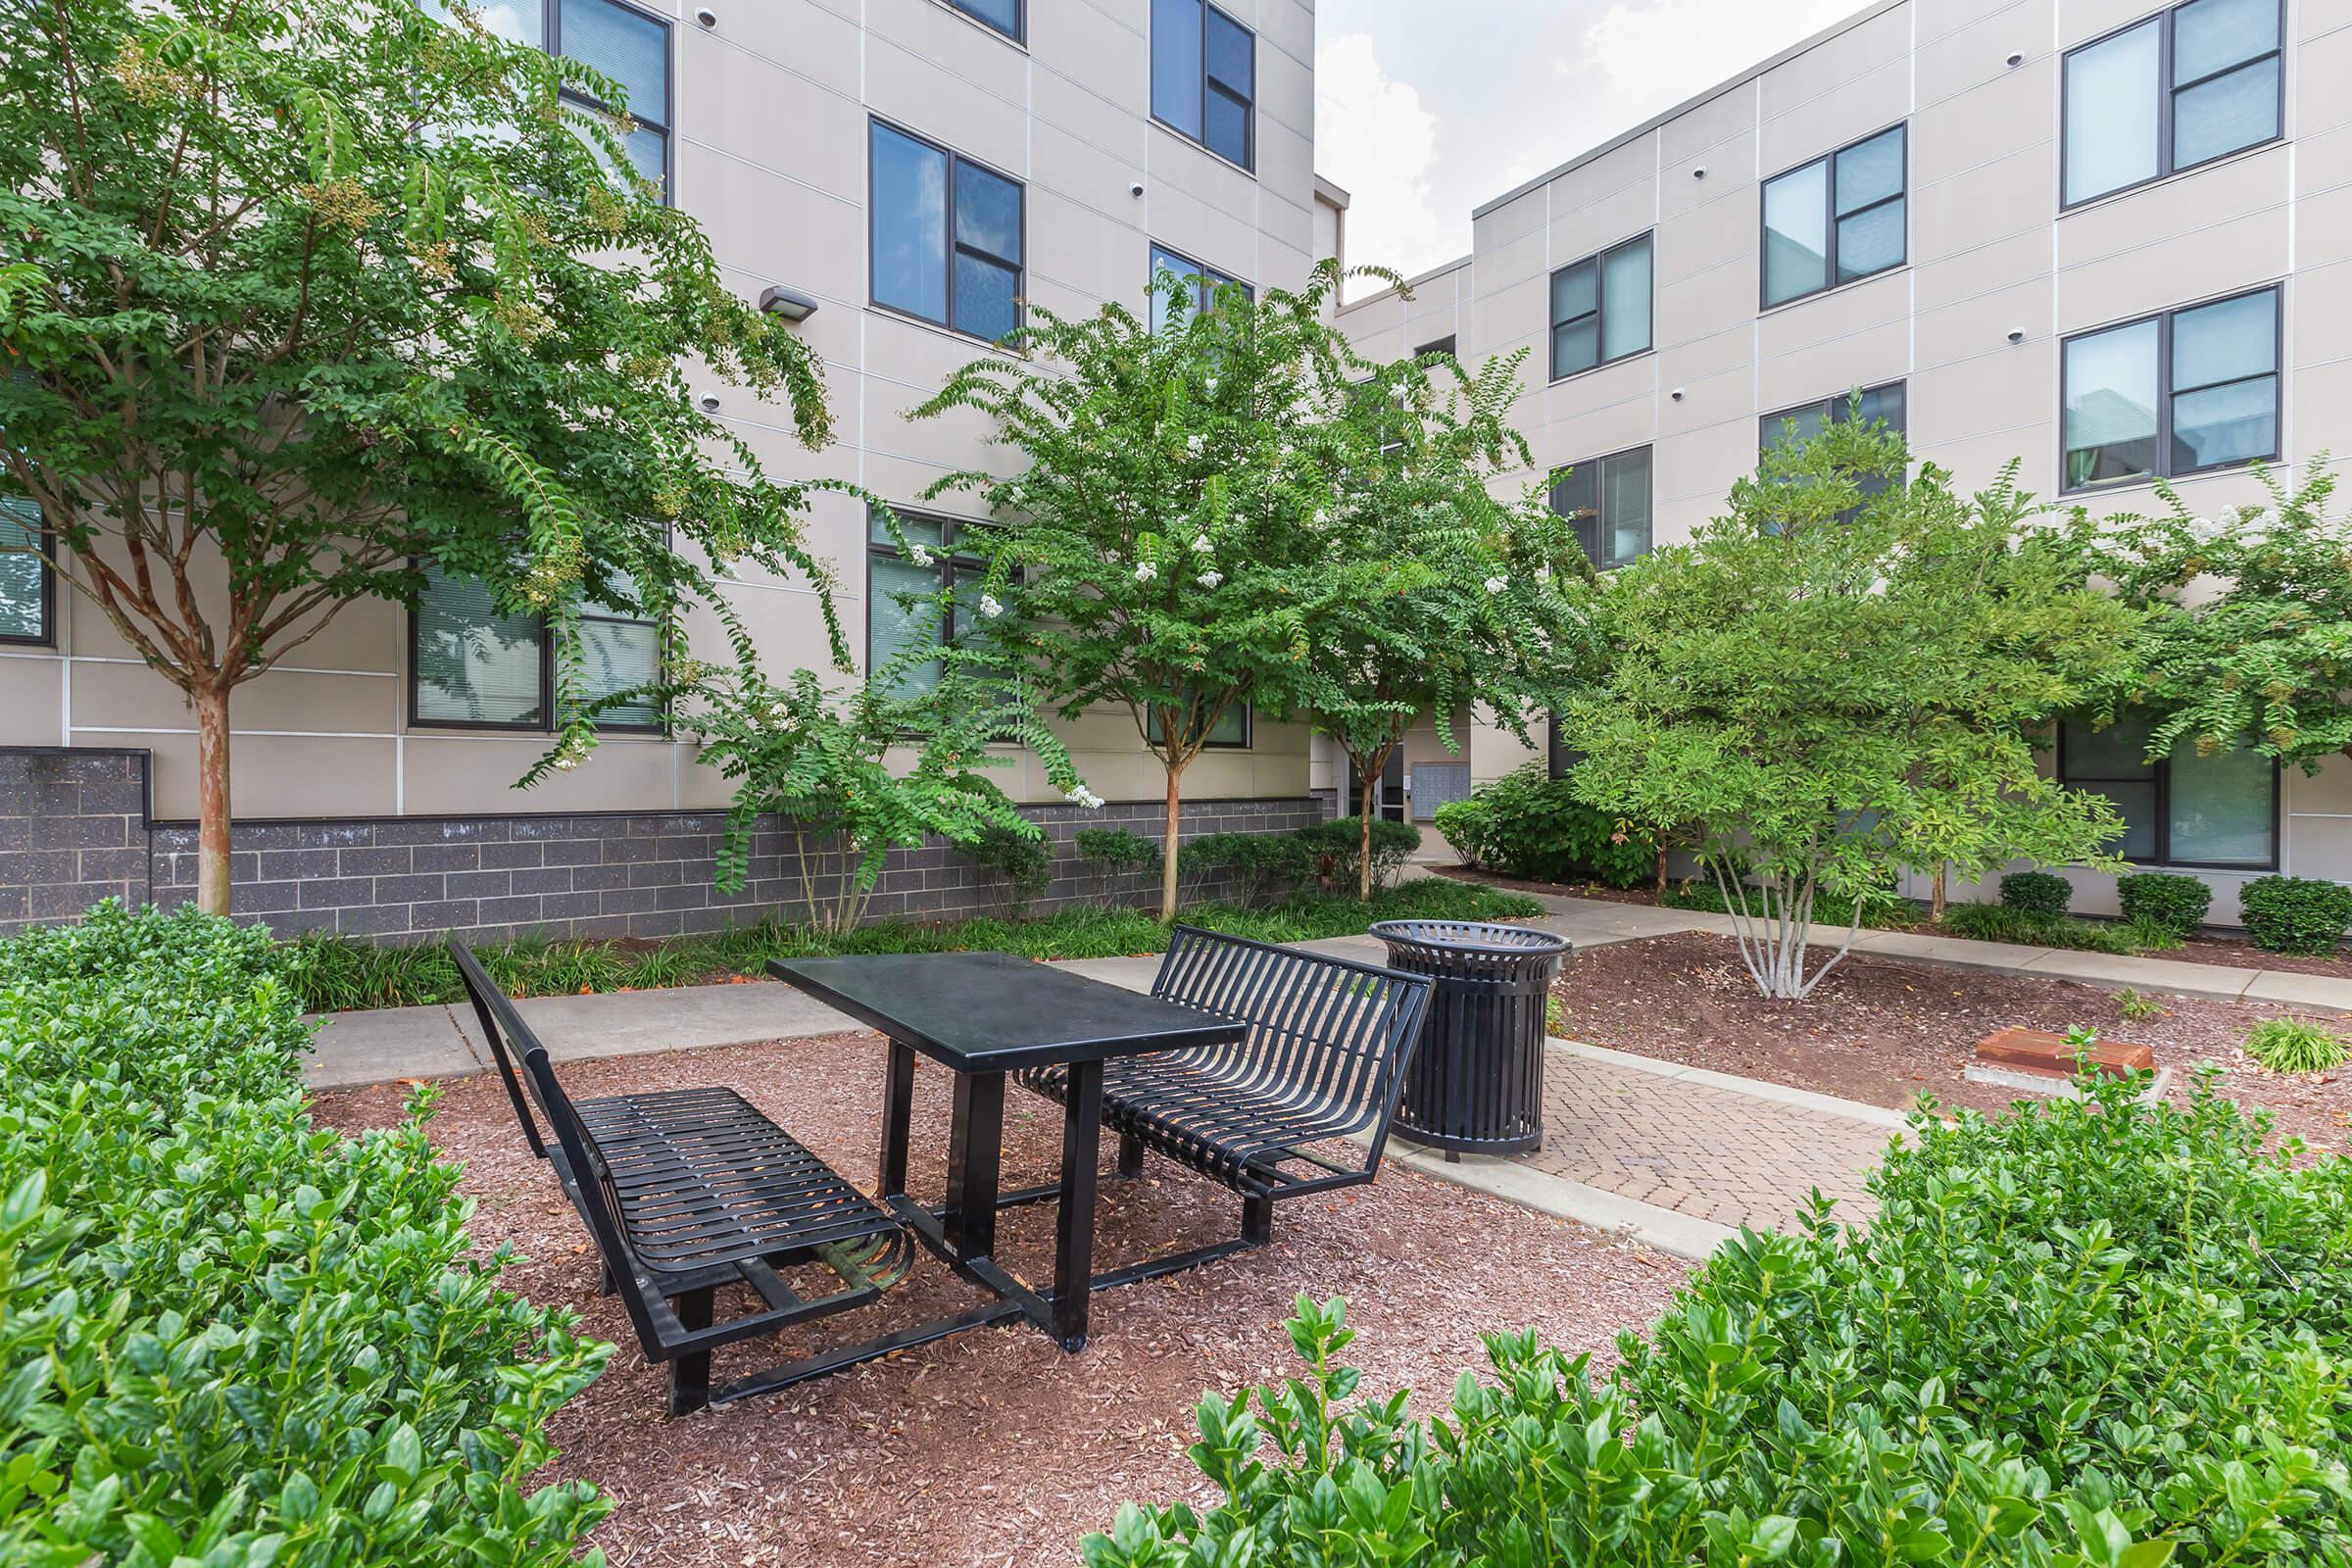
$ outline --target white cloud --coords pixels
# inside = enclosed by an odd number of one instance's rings
[[[1558,60],[1554,68],[1565,76],[1599,76],[1626,129],[1763,61],[1774,54],[1854,13],[1858,0],[1782,0],[1767,6],[1748,0],[1616,0],[1584,30],[1582,58]]]
[[[1316,171],[1350,192],[1347,244],[1348,263],[1389,266],[1410,275],[1453,258],[1457,243],[1434,206],[1430,178],[1437,160],[1437,119],[1414,86],[1393,79],[1381,64],[1373,37],[1359,32],[1328,39],[1316,54]]]

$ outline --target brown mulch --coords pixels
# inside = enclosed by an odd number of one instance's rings
[[[466,1164],[477,1246],[510,1244],[526,1256],[505,1279],[533,1299],[574,1307],[589,1332],[620,1344],[607,1374],[556,1417],[560,1476],[590,1478],[620,1502],[595,1538],[616,1565],[832,1568],[873,1564],[1075,1564],[1080,1536],[1108,1528],[1122,1499],[1211,1500],[1185,1453],[1198,1396],[1290,1374],[1296,1365],[1280,1324],[1297,1293],[1347,1296],[1366,1393],[1411,1386],[1423,1414],[1442,1409],[1461,1368],[1485,1366],[1481,1331],[1533,1326],[1549,1342],[1608,1363],[1618,1332],[1648,1325],[1686,1275],[1682,1263],[1391,1165],[1375,1185],[1279,1205],[1273,1245],[1163,1280],[1097,1295],[1087,1350],[1067,1357],[1025,1326],[984,1329],[773,1395],[674,1421],[662,1416],[663,1376],[645,1362],[616,1299],[597,1297],[598,1260],[545,1167],[529,1155],[496,1080],[478,1077],[447,1085],[431,1125],[435,1144]],[[884,1051],[869,1035],[567,1064],[565,1086],[579,1096],[710,1083],[734,1087],[861,1185],[872,1173]],[[1098,1237],[1098,1268],[1225,1237],[1239,1224],[1239,1199],[1154,1158],[1142,1184],[1104,1183]],[[879,1305],[717,1355],[716,1381],[784,1357],[980,1304],[980,1295],[928,1258]],[[1005,1187],[1049,1181],[1058,1164],[1060,1110],[1016,1089],[1006,1103]],[[935,1200],[944,1184],[949,1076],[919,1063],[913,1125],[913,1188]],[[1051,1278],[1052,1204],[1008,1210],[1001,1222],[999,1259],[1033,1282]],[[406,1091],[388,1086],[319,1096],[318,1118],[346,1130],[395,1122]]]
[[[2146,954],[2150,957],[2230,967],[2352,978],[2352,947],[2339,947],[2334,956],[2279,954],[2260,950],[2249,940],[2211,929],[2177,948]],[[1515,877],[1450,864],[1433,865],[1432,869],[1443,875],[1522,892],[1661,907],[1655,888],[1646,884],[1626,890],[1598,883],[1561,884]],[[1918,924],[1903,928],[1959,940],[1969,940],[1930,924],[1923,907]]]
[[[2009,1025],[2059,1032],[2082,1024],[2109,1038],[2150,1045],[2159,1066],[2176,1069],[2174,1098],[2187,1095],[2192,1070],[2211,1063],[2225,1069],[2220,1092],[2274,1112],[2278,1134],[2299,1136],[2315,1149],[2342,1152],[2352,1116],[2352,1069],[2309,1075],[2269,1074],[2237,1048],[2259,1019],[2292,1014],[2287,1006],[2159,996],[2160,1016],[2126,1019],[2113,993],[2083,984],[1857,956],[1846,958],[1804,1003],[1767,1001],[1757,993],[1729,938],[1693,933],[1584,950],[1569,960],[1553,990],[1561,1007],[1557,1032],[1595,1045],[1903,1109],[1924,1093],[1948,1105],[2002,1110],[2016,1096],[2006,1088],[1970,1083],[1962,1076],[1979,1040]]]

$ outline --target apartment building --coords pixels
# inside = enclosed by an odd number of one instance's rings
[[[2147,510],[2161,474],[2200,513],[2261,498],[2249,463],[2297,463],[2352,444],[2352,0],[1886,0],[1474,210],[1472,254],[1343,311],[1340,319],[1363,352],[1389,359],[1448,342],[1468,361],[1527,349],[1522,422],[1556,508],[1580,520],[1585,548],[1604,570],[1690,534],[1771,443],[1847,416],[1851,398],[1905,431],[1916,454],[1980,486],[2012,459],[2036,496],[2109,514]],[[2147,763],[2132,736],[2065,729],[2050,762],[2068,781],[2108,794],[2127,820],[2130,860],[2202,875],[2216,884],[2215,918],[2234,918],[2236,885],[2267,872],[2352,878],[2352,761],[2334,760],[2315,778],[2243,753]],[[1530,755],[1514,741],[1476,731],[1465,757],[1474,779],[1497,776]],[[2080,874],[2079,908],[2113,910],[2112,878]],[[1407,772],[1449,761],[1430,731],[1408,746]]]
[[[929,565],[898,558],[858,502],[820,494],[811,523],[812,547],[838,568],[841,610],[863,658],[879,664],[909,632],[893,593],[966,568],[956,548],[959,499],[922,508],[919,493],[945,470],[1004,461],[969,417],[910,423],[904,413],[1037,308],[1081,315],[1115,300],[1140,313],[1154,266],[1258,286],[1300,284],[1347,199],[1312,174],[1314,15],[1307,0],[474,0],[488,23],[514,39],[579,57],[628,86],[637,165],[707,227],[729,287],[783,308],[821,355],[840,435],[817,455],[798,448],[782,411],[723,385],[702,394],[773,471],[846,479],[913,512],[938,550]],[[355,603],[285,666],[239,690],[232,709],[236,906],[282,927],[395,935],[451,928],[534,928],[658,935],[740,918],[711,896],[710,852],[728,788],[650,712],[611,728],[587,765],[524,793],[512,787],[549,741],[554,707],[543,629],[529,618],[500,619],[479,584],[438,581],[416,613],[386,603]],[[93,613],[21,567],[0,582],[0,815],[18,815],[42,859],[0,881],[0,925],[74,913],[102,892],[172,902],[193,885],[195,726],[182,701]],[[1306,730],[1240,714],[1185,783],[1203,828],[1295,825],[1311,817]],[[1157,813],[1163,782],[1122,711],[1068,725],[1067,742],[1110,820]],[[728,588],[775,668],[825,662],[817,604],[807,582],[746,575]],[[944,912],[990,897],[944,850],[895,865],[875,912]],[[650,668],[654,628],[617,618],[590,624],[591,662],[620,689]],[[1025,757],[999,778],[1022,801],[1061,800]],[[790,903],[771,854],[757,861],[746,906]],[[1075,808],[1041,808],[1066,836]]]

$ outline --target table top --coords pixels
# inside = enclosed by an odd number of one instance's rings
[[[1246,1026],[1052,965],[1001,953],[853,956],[770,960],[768,972],[958,1072],[988,1072],[1123,1056],[1166,1050],[1231,1043],[1242,1038]]]

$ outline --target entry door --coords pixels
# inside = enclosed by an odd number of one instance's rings
[[[1404,759],[1399,749],[1391,755],[1383,770],[1376,794],[1375,814],[1384,819],[1400,822],[1406,820],[1406,804],[1404,790]],[[1360,807],[1362,799],[1362,775],[1351,762],[1348,772],[1348,792],[1342,814],[1353,814]]]

